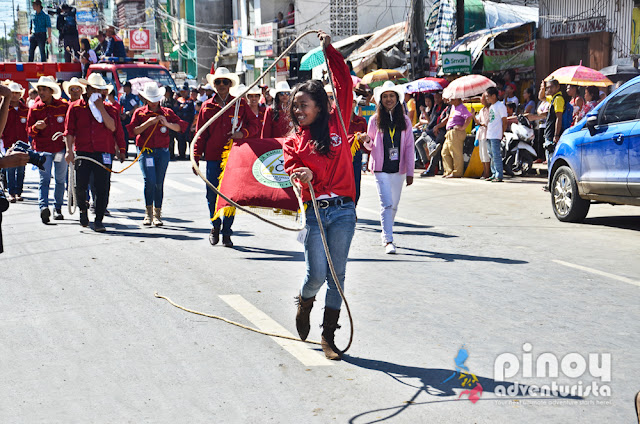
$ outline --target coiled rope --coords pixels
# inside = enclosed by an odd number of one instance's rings
[[[289,231],[300,231],[306,227],[306,216],[302,199],[301,190],[293,180],[294,177],[290,177],[299,204],[302,217],[300,226],[294,227],[289,227],[270,220],[238,204],[219,191],[217,187],[208,180],[199,168],[192,151],[190,157],[192,167],[200,178],[205,182],[207,186],[231,205],[242,211],[278,228]],[[321,236],[325,253],[331,274],[346,308],[350,324],[350,336],[348,344],[341,352],[345,352],[350,348],[353,341],[354,329],[352,314],[348,303],[334,267],[320,215],[318,206],[312,184],[309,181],[308,186],[310,195]],[[241,94],[236,97],[211,118],[198,130],[193,139],[192,147],[205,129],[206,129],[238,101],[250,90],[261,81],[276,64],[303,38],[310,34],[321,32],[318,30],[309,30],[296,38],[286,50]],[[164,299],[174,306],[185,311],[199,315],[221,320],[236,326],[265,335],[298,341],[302,340],[288,336],[266,332],[234,322],[222,317],[203,313],[186,308],[175,303],[165,296],[160,295],[156,292],[155,297]],[[339,104],[336,100],[335,104],[344,133],[348,134],[341,112]],[[331,69],[327,66],[329,80],[334,94],[334,98],[338,98],[333,81]],[[323,54],[328,65],[326,49],[323,44]],[[304,341],[313,344],[321,344],[315,341]]]

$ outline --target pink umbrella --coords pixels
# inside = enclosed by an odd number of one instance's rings
[[[157,86],[161,86],[158,83],[150,78],[146,77],[139,77],[131,79],[127,81],[131,83],[132,92],[137,95],[139,92],[143,90],[145,85],[148,83],[155,83],[159,85]]]
[[[352,75],[351,75],[351,77],[353,84],[354,88],[361,80],[362,79],[356,76]]]
[[[496,83],[488,78],[481,75],[468,75],[459,78],[450,83],[443,91],[443,97],[449,99],[465,99],[477,96],[483,93],[487,88],[496,86]]]
[[[558,69],[548,76],[545,81],[556,79],[561,84],[585,86],[607,87],[614,83],[600,72],[588,67],[583,66],[581,61],[580,65],[563,67]]]

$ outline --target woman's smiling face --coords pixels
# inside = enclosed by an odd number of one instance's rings
[[[321,110],[321,109],[307,92],[298,91],[293,100],[292,110],[299,126],[309,126],[314,122]]]
[[[398,94],[392,91],[388,91],[381,94],[381,102],[384,107],[389,111],[393,110],[393,109],[396,105],[398,102]]]

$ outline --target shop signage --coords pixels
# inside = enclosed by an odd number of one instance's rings
[[[483,53],[483,71],[497,71],[510,69],[533,68],[535,64],[534,54],[535,50],[535,41],[531,41],[511,49],[486,49]]]
[[[274,33],[277,27],[275,23],[270,23],[258,26],[255,31],[255,57],[269,57],[273,56],[274,52],[273,46],[274,42]]]
[[[78,24],[77,26],[79,34],[82,36],[92,37],[97,35],[99,31],[99,27],[96,23],[96,25],[91,24],[87,25],[82,24]]]
[[[438,70],[438,63],[439,55],[438,51],[432,50],[429,52],[430,54],[429,71],[432,76],[435,76]]]
[[[146,29],[139,29],[130,31],[129,38],[130,47],[128,47],[132,50],[150,50],[150,31]]]
[[[595,17],[593,18],[589,18],[578,20],[554,22],[550,24],[550,37],[560,37],[607,31],[607,17]]]
[[[472,64],[471,51],[462,51],[460,52],[449,52],[443,53],[442,58],[442,70],[444,74],[463,73],[471,73]]]

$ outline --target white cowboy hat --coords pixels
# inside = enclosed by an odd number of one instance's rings
[[[215,86],[214,81],[217,79],[227,79],[231,81],[231,87],[236,87],[239,83],[239,78],[236,74],[232,73],[225,67],[220,67],[216,69],[214,74],[207,74],[206,79],[211,88],[212,87]]]
[[[260,87],[256,85],[257,86],[253,86],[246,94],[247,95],[262,95],[262,91]]]
[[[58,100],[61,96],[62,91],[59,86],[56,82],[54,78],[49,76],[41,76],[37,82],[31,83],[32,87],[37,89],[40,86],[51,88],[53,92],[53,98]]]
[[[109,86],[104,79],[101,74],[95,72],[91,74],[87,77],[86,84],[87,85],[99,90],[104,90],[109,88]]]
[[[16,82],[12,81],[10,81],[7,85],[10,90],[15,93],[20,93],[21,98],[23,96],[24,96],[25,89],[22,86],[22,85]]]
[[[76,77],[72,77],[71,80],[62,82],[62,88],[68,97],[71,97],[69,93],[69,89],[73,86],[77,86],[82,88],[82,93],[85,94],[86,90],[85,86],[86,86],[87,81],[83,79],[79,79]]]
[[[207,84],[202,87],[206,92],[208,90],[212,91],[214,90],[212,86],[210,85],[212,84]]]
[[[282,92],[291,93],[292,90],[289,85],[287,81],[281,81],[277,83],[275,88],[274,89],[270,89],[270,95],[275,98],[277,94]]]
[[[235,97],[236,97],[242,94],[246,89],[246,85],[241,83],[234,87],[230,90],[231,95]]]
[[[107,88],[108,92],[107,94],[111,94],[112,93],[114,89],[114,85],[112,84],[107,84]]]
[[[392,81],[385,81],[383,85],[375,88],[373,93],[376,103],[379,104],[380,102],[381,95],[386,92],[395,92],[398,96],[398,101],[403,101],[404,97],[405,91],[403,87],[399,85],[395,85]]]
[[[141,96],[151,103],[160,102],[164,98],[166,90],[165,87],[158,87],[157,83],[153,82],[149,82],[144,85],[144,89],[139,91],[139,95]]]

